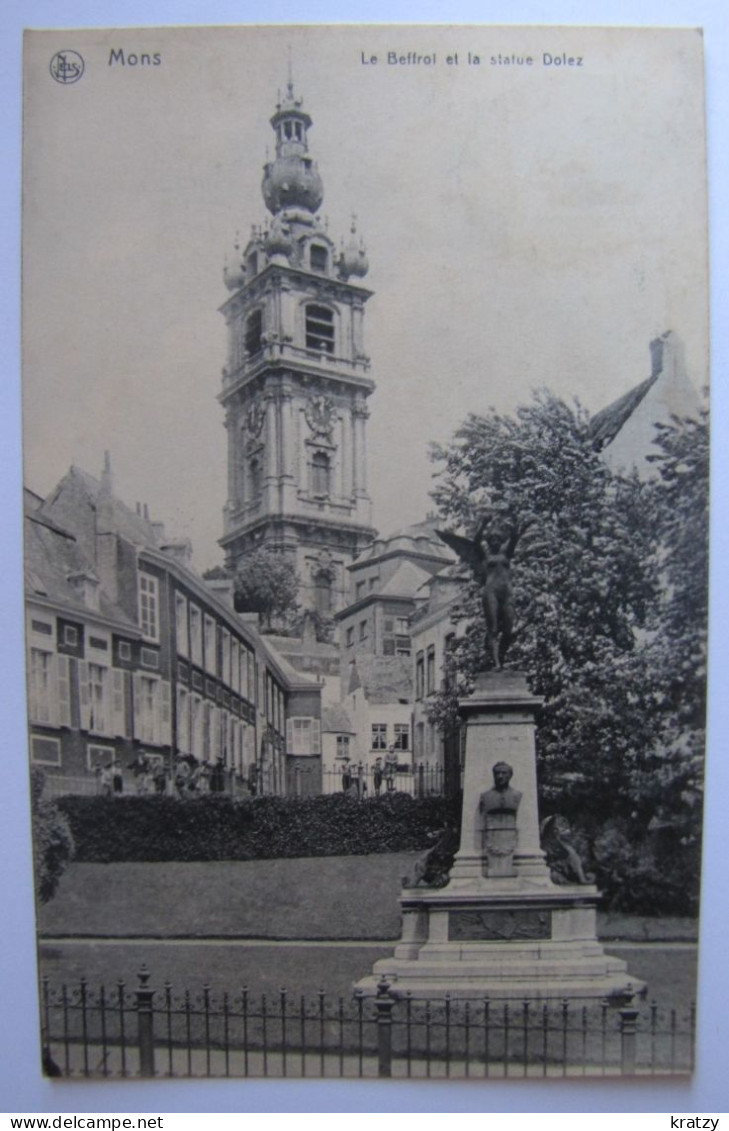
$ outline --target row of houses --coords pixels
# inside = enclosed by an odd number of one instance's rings
[[[47,792],[93,792],[112,780],[114,789],[179,791],[213,787],[235,793],[291,793],[321,790],[321,688],[317,678],[299,672],[259,633],[255,617],[236,614],[225,593],[216,592],[190,569],[190,544],[166,541],[163,526],[150,520],[145,508],[131,509],[113,495],[108,462],[100,481],[74,466],[47,499],[25,492],[25,568],[29,735],[31,764],[44,770]]]
[[[389,788],[440,792],[444,786],[445,739],[427,719],[427,699],[440,685],[446,651],[456,634],[450,615],[460,587],[459,574],[431,519],[374,543],[352,569],[355,599],[338,618],[338,637],[345,642],[357,633],[356,646],[318,641],[308,621],[302,638],[261,634],[256,615],[235,613],[230,582],[202,579],[190,567],[190,544],[166,540],[163,524],[150,520],[146,506],[133,510],[114,495],[109,461],[99,479],[74,466],[46,499],[25,491],[25,567],[29,737],[31,765],[43,768],[47,795],[104,791],[189,793],[213,787],[235,795],[271,794],[301,796],[337,791],[362,778],[372,791],[378,767],[390,767]]]

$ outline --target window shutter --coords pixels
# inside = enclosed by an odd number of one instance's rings
[[[288,753],[290,754],[294,752],[293,723],[293,719],[286,719],[286,748]]]
[[[71,727],[71,703],[69,657],[61,655],[55,656],[56,670],[57,710],[57,721],[59,726]]]
[[[170,684],[165,681],[161,681],[159,686],[161,695],[160,714],[159,740],[161,744],[169,745],[171,742],[171,691]]]
[[[88,662],[81,659],[78,663],[80,711],[80,726],[82,730],[89,730],[91,722],[91,708],[89,692],[88,673]]]
[[[133,716],[134,720],[133,733],[133,737],[140,740],[142,736],[143,708],[141,688],[141,677],[137,672],[133,676]]]
[[[311,719],[311,754],[321,754],[321,725],[319,719]]]
[[[125,700],[124,691],[124,671],[116,668],[111,670],[112,680],[112,734],[119,736],[126,736]]]

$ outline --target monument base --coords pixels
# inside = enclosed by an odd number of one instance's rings
[[[376,961],[371,975],[360,980],[354,987],[368,995],[376,993],[377,983],[384,975],[395,995],[410,993],[413,998],[514,998],[538,1000],[553,998],[619,998],[645,992],[645,984],[628,975],[626,962],[606,954],[596,937],[596,906],[599,895],[594,887],[580,885],[540,887],[529,892],[524,882],[490,880],[469,893],[457,888],[404,890],[400,900],[403,916],[402,936],[392,956]]]
[[[414,887],[404,890],[399,901],[403,915],[403,935],[392,956],[375,962],[373,973],[355,986],[369,995],[375,993],[378,980],[384,976],[396,994],[410,992],[414,998],[442,998],[445,994],[461,998],[620,998],[645,991],[645,985],[628,975],[625,961],[606,955],[596,936],[597,889],[589,884],[554,885],[540,842],[536,775],[535,714],[542,700],[530,694],[523,671],[480,672],[472,694],[458,703],[467,728],[460,844],[445,888]]]

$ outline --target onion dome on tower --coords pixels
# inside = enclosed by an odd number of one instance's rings
[[[226,257],[223,273],[224,281],[227,288],[232,291],[239,289],[245,281],[245,271],[238,233],[236,233],[236,237],[234,243],[231,255]]]
[[[289,260],[293,254],[295,249],[289,223],[285,217],[279,214],[275,217],[265,238],[264,249],[268,257],[282,256]]]
[[[346,247],[342,247],[337,264],[340,277],[345,280],[352,276],[359,277],[364,277],[370,268],[363,241],[357,239],[356,224],[356,219],[353,215],[350,232],[350,239]]]
[[[275,215],[286,208],[300,208],[312,213],[318,210],[323,200],[323,184],[315,162],[308,155],[307,131],[311,125],[311,118],[302,108],[302,99],[294,95],[293,83],[289,81],[285,98],[277,104],[276,112],[270,120],[276,136],[276,159],[265,165],[262,186],[264,200],[269,211]]]

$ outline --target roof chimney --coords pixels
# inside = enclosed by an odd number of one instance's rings
[[[655,377],[663,369],[663,358],[665,342],[665,337],[663,336],[653,340],[650,344],[651,364],[651,377]]]
[[[104,465],[101,477],[100,490],[100,494],[109,497],[113,494],[113,479],[111,466],[110,453],[107,449],[104,454]]]

